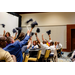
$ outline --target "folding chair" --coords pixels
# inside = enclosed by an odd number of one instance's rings
[[[44,59],[43,57],[42,61],[46,61],[47,63],[47,57],[48,59],[50,52],[51,54],[51,50],[46,50],[45,52]]]
[[[41,50],[39,50],[37,54],[37,57],[36,58],[32,57],[28,58],[28,61],[33,61],[37,62],[41,55]]]

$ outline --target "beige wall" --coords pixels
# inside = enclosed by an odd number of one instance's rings
[[[69,24],[75,24],[75,12],[50,12],[48,13],[37,13],[33,14],[35,13],[31,14],[21,14],[22,18],[22,24],[23,28],[22,32],[25,32],[25,34],[27,30],[25,26],[26,24],[25,23],[28,19],[32,18],[33,20],[38,22],[38,26],[41,30],[40,34],[38,34],[41,41],[42,41],[41,37],[42,33],[43,33],[50,29],[52,31],[51,34],[52,32],[51,37],[54,42],[57,41],[61,42],[63,46],[64,50],[65,49],[67,48],[66,43],[67,45],[67,30],[66,25]],[[45,39],[48,39],[48,35],[46,33],[44,36]],[[34,35],[33,37],[33,40],[36,39]],[[37,27],[33,30],[35,32],[37,30],[35,30]],[[29,25],[30,27],[30,24]]]
[[[21,14],[22,18],[22,26],[25,26],[25,23],[28,19],[33,18],[34,22],[36,20],[38,22],[39,26],[52,25],[64,25],[71,24],[75,24],[75,12],[50,12],[48,13],[42,13],[28,14]]]

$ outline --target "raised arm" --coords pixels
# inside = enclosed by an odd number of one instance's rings
[[[49,36],[49,40],[51,40],[50,35]]]
[[[44,42],[44,38],[42,33],[42,39]]]
[[[30,37],[31,36],[29,36],[32,30],[32,27],[30,31],[28,29],[27,34],[28,35],[24,38],[25,39],[21,41],[20,44],[21,46],[25,45],[28,41]]]
[[[17,32],[16,32],[14,37],[12,38],[16,39],[17,35]]]
[[[5,31],[4,29],[3,36],[5,36]]]
[[[39,43],[41,43],[37,35],[37,33],[35,33],[36,39],[37,39]]]

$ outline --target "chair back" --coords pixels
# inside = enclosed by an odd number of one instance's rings
[[[25,59],[24,62],[28,62],[29,55],[25,55]]]
[[[41,50],[39,50],[37,54],[37,59],[39,59],[41,55]]]
[[[51,51],[52,50],[46,50],[45,53],[44,58],[47,59],[48,58]]]

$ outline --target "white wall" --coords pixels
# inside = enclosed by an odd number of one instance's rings
[[[10,32],[11,35],[13,35],[13,31],[12,33],[13,28],[18,27],[18,17],[16,16],[14,16],[6,12],[0,12],[0,24],[1,24],[5,24],[5,28],[1,28],[3,27],[0,25],[0,35],[4,35],[3,34],[4,29],[6,32]]]
[[[67,39],[67,34],[66,30],[67,32],[66,25],[69,24],[75,24],[75,12],[50,12],[48,13],[37,13],[33,14],[35,13],[31,14],[20,14],[22,17],[22,22],[23,32],[27,33],[26,32],[27,30],[25,26],[26,26],[25,22],[29,19],[32,18],[33,20],[38,22],[38,26],[41,30],[40,34],[38,34],[41,41],[41,36],[43,32],[45,32],[50,29],[52,33],[51,32],[51,37],[53,41],[58,41],[62,43],[64,49],[68,48],[66,47]],[[48,38],[47,34],[46,33],[44,36],[47,40]],[[35,31],[36,27],[35,29],[32,31]],[[35,39],[34,35],[33,38],[34,39]],[[29,25],[30,27],[30,24]]]

